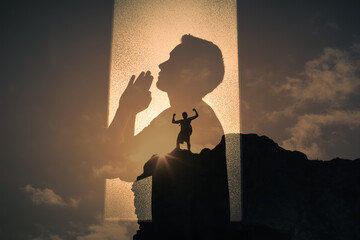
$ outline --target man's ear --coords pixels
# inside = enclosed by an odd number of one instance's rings
[[[198,75],[198,79],[202,81],[207,80],[211,74],[211,70],[207,67],[202,67],[199,72]]]

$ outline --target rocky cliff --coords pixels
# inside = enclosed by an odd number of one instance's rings
[[[242,142],[243,200],[243,223],[251,229],[255,226],[261,226],[275,230],[284,234],[288,239],[301,240],[336,239],[358,239],[360,232],[360,159],[354,160],[341,159],[337,158],[329,161],[310,160],[302,153],[295,151],[288,151],[280,147],[269,138],[264,136],[260,137],[254,134],[241,134]]]
[[[251,134],[241,134],[241,143],[243,219],[242,223],[229,223],[229,197],[227,183],[224,137],[217,147],[211,150],[205,149],[199,154],[194,154],[188,151],[176,149],[165,157],[154,156],[144,165],[144,172],[137,178],[139,180],[149,176],[153,177],[152,196],[152,222],[140,222],[140,229],[134,239],[289,239],[299,240],[338,239],[357,239],[360,234],[360,159],[356,160],[334,159],[330,161],[309,160],[303,153],[295,151],[289,151],[282,148],[268,137]]]

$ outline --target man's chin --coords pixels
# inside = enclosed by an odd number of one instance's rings
[[[166,92],[167,92],[165,87],[164,86],[164,85],[159,79],[156,84],[156,87],[160,90]]]

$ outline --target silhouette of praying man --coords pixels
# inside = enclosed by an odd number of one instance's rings
[[[181,120],[176,121],[175,118],[176,114],[175,113],[173,114],[172,123],[175,124],[180,124],[181,128],[181,130],[177,138],[176,148],[180,148],[180,144],[184,143],[185,142],[187,143],[187,147],[190,152],[191,145],[190,142],[190,135],[192,134],[192,130],[191,121],[197,118],[199,115],[195,108],[192,110],[195,111],[195,116],[188,118],[188,116],[186,112],[184,112],[182,113],[183,119]]]
[[[194,153],[198,153],[204,148],[214,148],[220,141],[224,133],[222,126],[213,109],[202,99],[210,93],[222,82],[224,75],[224,64],[221,50],[212,42],[189,35],[184,35],[181,39],[181,43],[171,51],[169,59],[159,65],[160,71],[156,83],[156,87],[167,94],[170,106],[153,119],[150,124],[137,134],[134,133],[136,115],[146,109],[147,109],[152,100],[150,89],[154,78],[149,71],[143,71],[137,78],[133,75],[121,97],[115,116],[108,129],[107,140],[105,146],[108,150],[108,154],[104,159],[111,161],[112,169],[118,169],[118,173],[113,175],[109,173],[108,177],[119,177],[123,180],[133,181],[142,170],[145,162],[154,154],[165,155],[173,150],[173,142],[179,134],[179,141],[188,141],[188,146],[190,150],[190,138],[191,130],[183,130],[180,135],[177,126],[168,122],[174,112],[190,112],[194,107],[199,112],[200,118],[193,122],[194,132],[191,137],[191,148]]]

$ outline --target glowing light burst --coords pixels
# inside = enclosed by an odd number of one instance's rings
[[[172,158],[175,159],[177,159],[167,154],[166,154],[162,156],[159,156],[159,161],[157,163],[155,170],[155,172],[158,167],[159,169],[159,165],[161,165],[165,166],[165,167],[167,171],[170,175],[171,176],[173,176],[171,167],[169,165],[168,159]]]
[[[169,54],[180,41],[182,35],[189,34],[211,41],[219,46],[223,54],[225,69],[224,81],[211,93],[206,96],[204,100],[213,108],[223,127],[225,133],[240,133],[239,84],[237,38],[237,12],[235,0],[219,1],[197,0],[135,0],[131,1],[121,0],[115,0],[113,22],[112,56],[111,60],[109,96],[108,125],[112,120],[115,114],[120,96],[125,89],[132,74],[138,75],[141,71],[150,70],[155,79],[150,89],[153,99],[148,109],[136,115],[135,133],[140,132],[145,127],[160,113],[169,106],[167,95],[155,87],[159,70],[158,65],[169,58]],[[231,219],[237,221],[241,219],[240,207],[240,182],[236,179],[240,177],[240,165],[233,161],[239,161],[240,155],[237,150],[240,146],[240,142],[236,140],[237,144],[226,147],[227,159],[232,174],[229,178],[229,184],[231,208]],[[115,184],[110,184],[111,180],[107,180],[107,185],[117,189],[107,190],[113,194],[120,195],[123,190]],[[119,202],[106,201],[104,209],[115,209]],[[133,218],[134,215],[125,213],[119,214],[119,218]],[[148,213],[147,218],[152,218]],[[115,199],[115,197],[105,199]]]

